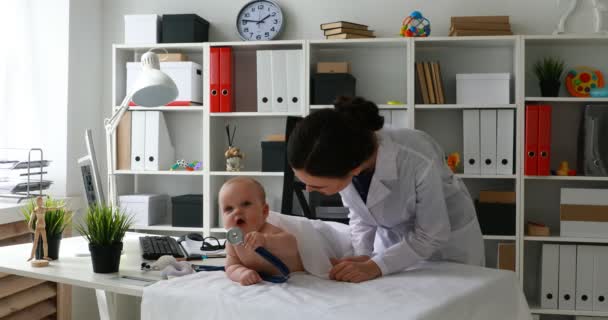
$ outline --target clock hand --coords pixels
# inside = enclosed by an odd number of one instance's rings
[[[248,22],[253,22],[258,23],[261,21],[253,20],[242,19],[241,21]]]
[[[270,14],[268,15],[256,23],[259,24],[261,23],[264,22],[264,20],[265,20],[271,16]]]

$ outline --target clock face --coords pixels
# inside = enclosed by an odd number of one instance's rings
[[[240,11],[237,17],[237,29],[240,35],[243,40],[272,40],[280,33],[284,21],[282,12],[279,6],[274,2],[266,0],[255,0],[246,4]]]

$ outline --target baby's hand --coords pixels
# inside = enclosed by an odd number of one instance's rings
[[[265,245],[265,241],[266,239],[265,234],[255,231],[247,234],[246,235],[244,241],[244,246],[250,249],[254,250],[258,248],[259,247],[264,247]]]
[[[256,271],[250,269],[243,272],[242,273],[239,282],[241,285],[246,286],[255,284],[261,282],[262,280],[260,276]]]

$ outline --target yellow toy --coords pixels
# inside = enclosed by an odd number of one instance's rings
[[[452,170],[452,172],[456,173],[456,171],[460,163],[460,156],[458,152],[454,152],[447,156],[447,163],[448,167]]]

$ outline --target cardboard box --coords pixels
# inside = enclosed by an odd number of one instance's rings
[[[474,74],[456,74],[456,104],[510,104],[510,73],[476,73]]]
[[[153,14],[144,14],[140,15],[124,15],[124,40],[125,44],[152,44],[160,42],[161,22],[160,16]]]
[[[481,190],[479,196],[479,201],[485,203],[516,203],[516,193],[511,191],[497,191]]]
[[[576,188],[562,188],[560,195],[560,235],[563,237],[591,237],[608,238],[608,189]]]
[[[498,269],[515,271],[515,263],[516,259],[515,258],[516,252],[515,243],[499,243],[498,246],[497,265]]]
[[[318,62],[317,65],[317,73],[351,73],[350,63],[348,62]]]
[[[159,60],[162,62],[172,62],[189,61],[187,55],[186,55],[182,53],[162,53],[160,54],[159,55]]]

